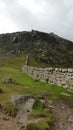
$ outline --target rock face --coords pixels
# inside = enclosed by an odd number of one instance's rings
[[[59,86],[63,86],[63,87],[68,89],[73,90],[73,69],[69,69],[55,68],[40,68],[28,66],[24,66],[22,69],[22,72],[26,73],[33,77],[34,79],[46,82],[50,84],[58,85]]]

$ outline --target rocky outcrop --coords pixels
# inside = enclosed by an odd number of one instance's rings
[[[73,69],[69,68],[68,69],[58,68],[40,68],[28,66],[24,66],[22,69],[22,72],[26,73],[33,77],[33,78],[37,80],[46,82],[50,84],[58,85],[59,86],[63,86],[63,87],[68,89],[73,90]]]
[[[17,110],[17,114],[16,118],[19,123],[24,125],[25,127],[27,124],[28,114],[29,116],[30,112],[32,112],[33,105],[35,101],[35,98],[31,95],[16,95],[18,96],[13,96],[11,99],[11,101],[16,107],[18,111]]]
[[[5,77],[7,78],[3,78],[2,83],[13,83],[18,84],[15,79],[14,79],[10,77]]]
[[[29,99],[33,99],[34,97],[31,95],[15,95],[17,96],[13,96],[11,99],[11,102],[15,105],[17,106],[24,103]]]
[[[61,67],[59,66],[64,67],[73,67],[73,42],[70,41],[58,36],[57,35],[53,33],[48,33],[50,34],[42,32],[40,32],[35,30],[31,30],[33,31],[27,32],[26,31],[13,33],[4,34],[0,34],[0,56],[1,60],[3,58],[7,58],[13,56],[20,56],[24,54],[24,56],[26,55],[30,55],[31,62],[27,60],[25,64],[28,65],[32,65],[31,61],[32,63],[33,61],[33,67],[35,64],[36,63],[41,66],[48,66]],[[40,61],[40,65],[39,63]],[[28,60],[28,57],[27,58]]]

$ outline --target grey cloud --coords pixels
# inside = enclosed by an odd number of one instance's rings
[[[49,32],[53,32],[68,39],[73,40],[73,25],[72,27],[73,19],[73,1],[71,0],[33,0],[40,5],[41,8],[43,2],[44,4],[44,8],[43,13],[40,12],[36,14],[31,12],[28,8],[25,8],[17,3],[17,0],[3,0],[5,3],[7,8],[8,14],[12,21],[17,25],[18,29],[18,30],[33,29],[37,29],[41,31]],[[29,0],[27,1],[31,2],[31,0]]]

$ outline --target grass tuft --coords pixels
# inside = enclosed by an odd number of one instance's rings
[[[2,106],[5,113],[9,115],[10,116],[16,117],[17,113],[17,108],[10,102],[5,102],[7,103],[3,104],[3,106]]]

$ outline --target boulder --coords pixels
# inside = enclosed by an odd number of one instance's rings
[[[10,77],[7,77],[3,79],[2,82],[5,83],[17,83],[16,80]]]
[[[3,93],[3,91],[1,87],[0,89],[0,93]]]
[[[32,95],[15,95],[17,96],[13,96],[11,97],[11,101],[14,105],[18,105],[24,103],[29,99],[34,99],[34,96]]]

